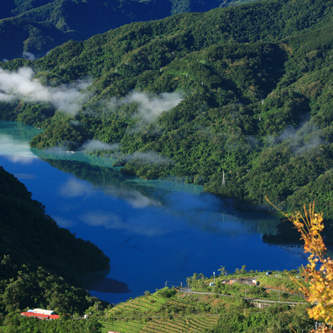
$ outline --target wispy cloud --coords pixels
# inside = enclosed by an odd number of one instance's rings
[[[288,125],[282,133],[277,137],[267,137],[266,140],[267,143],[272,146],[284,142],[289,141],[291,151],[295,154],[301,154],[318,146],[325,143],[321,130],[319,129],[313,124],[307,121],[298,128]]]
[[[29,52],[23,52],[22,56],[23,56],[24,59],[32,60],[36,60],[37,58],[33,53]]]
[[[134,116],[140,118],[143,122],[148,123],[152,122],[158,117],[165,111],[169,111],[176,106],[183,100],[184,96],[179,92],[155,94],[149,94],[135,91],[122,98],[113,98],[105,104],[108,110],[113,111],[124,105],[133,103],[137,103],[137,110]]]
[[[34,73],[32,69],[27,67],[24,67],[12,72],[0,69],[0,101],[9,102],[16,100],[23,100],[27,102],[50,102],[55,108],[67,113],[74,115],[80,110],[83,104],[87,101],[91,94],[84,90],[91,84],[91,80],[85,80],[77,81],[73,84],[69,85],[63,85],[56,87],[48,87],[41,84],[39,80],[34,78]]]
[[[80,150],[86,151],[86,152],[98,150],[106,150],[110,151],[119,150],[121,146],[117,143],[109,144],[102,142],[98,140],[88,140],[81,146]]]
[[[172,160],[166,157],[162,156],[155,152],[151,151],[147,152],[136,152],[132,154],[127,155],[121,158],[127,162],[136,161],[137,163],[144,164],[163,164],[170,163],[173,161]]]

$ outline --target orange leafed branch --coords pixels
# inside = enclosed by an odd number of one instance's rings
[[[323,220],[323,214],[314,212],[315,205],[313,201],[308,210],[304,204],[304,215],[299,211],[290,215],[282,212],[287,219],[292,222],[300,233],[301,237],[304,241],[304,253],[310,253],[308,263],[304,269],[303,274],[305,280],[304,284],[292,278],[304,294],[308,302],[314,305],[308,311],[310,318],[323,322],[327,325],[333,325],[333,261],[330,257],[326,258],[325,255],[327,249],[322,238],[321,233],[324,229]],[[330,332],[327,326],[322,327],[322,332]],[[270,201],[266,198],[269,203],[276,208]]]

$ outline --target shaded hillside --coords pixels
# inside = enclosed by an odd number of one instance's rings
[[[31,199],[31,194],[26,190],[25,186],[21,183],[12,175],[8,173],[2,168],[0,168],[0,203],[0,218],[1,222],[0,229],[0,256],[9,255],[16,264],[28,264],[34,267],[41,266],[51,272],[56,273],[70,280],[76,281],[80,275],[85,273],[109,268],[109,260],[98,247],[90,242],[77,238],[66,229],[59,228],[55,221],[45,214],[43,206],[38,202]]]
[[[160,21],[133,23],[94,37],[82,42],[68,42],[54,49],[45,57],[36,61],[13,60],[2,64],[5,69],[14,70],[25,65],[35,69],[36,78],[47,87],[49,104],[33,105],[30,100],[39,100],[33,89],[29,100],[21,92],[1,87],[12,100],[12,104],[2,103],[2,118],[17,120],[45,128],[44,132],[33,139],[31,145],[40,149],[56,146],[72,150],[93,145],[92,153],[110,155],[118,159],[116,165],[124,166],[123,172],[146,178],[178,177],[181,181],[205,185],[206,191],[259,204],[265,203],[265,195],[286,209],[297,209],[305,202],[316,199],[318,209],[323,210],[326,218],[333,218],[331,187],[333,162],[331,99],[332,63],[332,1],[282,1],[267,1],[246,5],[213,10],[207,13],[181,14]],[[26,78],[32,81],[33,72],[22,71],[16,74]],[[226,185],[221,185],[224,171]],[[88,79],[85,84],[78,79]]]
[[[84,40],[96,34],[105,32],[131,22],[155,20],[179,13],[188,12],[200,12],[209,10],[213,8],[246,2],[250,2],[251,0],[225,1],[215,0],[206,1],[202,0],[150,0],[146,1],[128,0],[123,1],[117,0],[90,0],[86,1],[62,0],[7,0],[3,6],[0,15],[0,59],[10,59],[23,56],[27,58],[40,57],[53,48],[71,39],[78,40]]]
[[[31,195],[24,186],[12,175],[8,173],[1,166],[0,171],[0,283],[0,324],[5,314],[28,308],[51,308],[59,312],[67,313],[84,312],[88,307],[93,305],[98,299],[90,296],[88,292],[81,287],[80,276],[85,273],[102,270],[109,270],[109,258],[95,245],[90,242],[77,238],[67,230],[59,227],[54,220],[45,214],[43,206],[38,202],[31,199]]]

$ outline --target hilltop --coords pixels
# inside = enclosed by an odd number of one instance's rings
[[[202,12],[218,7],[250,2],[252,0],[227,0],[223,1],[213,0],[208,1],[196,0],[150,0],[146,1],[130,0],[121,1],[117,0],[37,0],[8,0],[3,4],[0,16],[0,59],[12,59],[18,57],[24,57],[30,59],[43,56],[54,47],[71,39],[78,40],[84,40],[96,34],[105,32],[131,22],[155,20],[183,12]]]
[[[33,139],[30,145],[42,149],[56,146],[68,150],[83,149],[92,153],[117,158],[116,166],[123,166],[123,172],[149,179],[166,178],[204,185],[206,191],[252,204],[264,204],[266,195],[273,202],[288,210],[299,209],[302,204],[315,199],[318,210],[322,210],[327,221],[333,218],[331,200],[333,154],[330,98],[332,71],[332,0],[309,1],[273,0],[232,7],[214,9],[205,13],[183,13],[158,21],[132,23],[93,37],[83,42],[70,41],[53,49],[43,58],[33,61],[18,59],[2,63],[3,71],[1,88],[6,95],[1,95],[2,119],[16,120],[44,128],[44,132]],[[31,89],[28,97],[15,85],[14,76],[22,79]],[[32,68],[13,72],[24,66]],[[226,185],[221,185],[224,172]]]

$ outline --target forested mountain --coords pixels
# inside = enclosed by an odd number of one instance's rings
[[[109,260],[99,248],[90,242],[77,238],[66,229],[59,228],[55,221],[45,214],[43,206],[38,202],[31,199],[31,195],[24,186],[12,175],[8,173],[1,167],[0,172],[0,288],[0,324],[4,314],[28,307],[40,307],[45,308],[49,307],[65,313],[70,312],[84,312],[87,308],[95,303],[98,299],[91,297],[84,289],[80,288],[80,275],[94,271],[109,269]]]
[[[312,200],[316,199],[318,210],[323,210],[326,218],[333,218],[332,194],[333,136],[331,99],[332,87],[332,0],[311,0],[270,0],[239,6],[215,9],[208,12],[179,14],[159,21],[133,23],[91,38],[83,42],[70,41],[54,49],[46,56],[35,61],[19,59],[2,63],[1,97],[2,119],[21,121],[45,128],[44,132],[33,139],[31,145],[41,149],[57,146],[72,150],[80,149],[118,158],[116,165],[124,166],[123,171],[145,178],[174,177],[186,182],[205,185],[207,191],[257,204],[265,203],[265,194],[275,203],[293,210]],[[27,94],[11,80],[14,76],[21,78],[31,88]],[[32,67],[35,72],[25,69],[14,72],[23,66]],[[221,184],[224,171],[226,184]]]
[[[2,5],[0,15],[0,59],[12,59],[16,57],[24,57],[29,58],[40,57],[53,48],[71,39],[78,40],[84,40],[96,34],[105,32],[131,22],[159,19],[179,13],[188,12],[200,12],[209,10],[215,7],[233,5],[253,1],[253,0],[151,0],[144,1],[132,0],[7,0]]]

